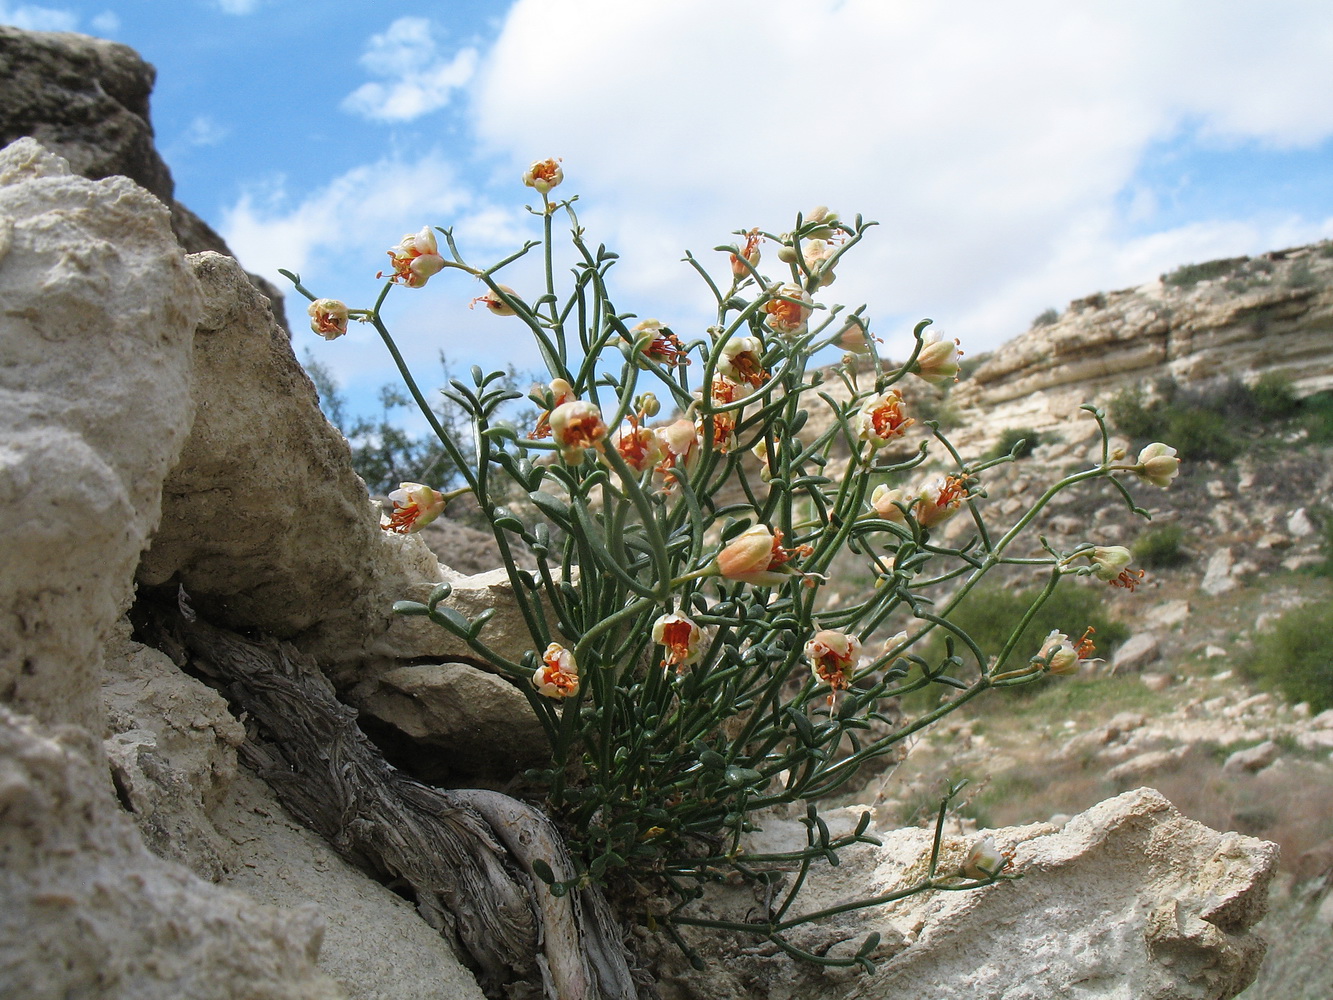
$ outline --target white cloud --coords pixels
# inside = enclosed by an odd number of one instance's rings
[[[884,223],[844,266],[829,298],[869,303],[879,317],[933,316],[947,320],[952,333],[992,346],[1022,329],[1046,305],[1118,283],[1136,283],[1184,260],[1264,249],[1259,240],[1311,240],[1327,229],[1321,220],[1209,220],[1145,238],[1155,212],[1151,192],[1125,200],[1124,216],[1113,210],[1152,145],[1189,133],[1213,142],[1291,148],[1333,136],[1333,8],[1321,0],[1217,0],[1206,8],[1145,2],[1090,6],[1042,0],[1004,4],[981,0],[945,5],[875,0],[653,0],[517,0],[475,83],[475,126],[485,143],[516,170],[538,156],[563,155],[568,185],[584,195],[580,214],[596,236],[625,254],[619,279],[628,290],[667,302],[699,299],[689,270],[672,264],[683,247],[708,248],[727,239],[730,230],[756,224],[784,230],[794,212],[822,202]]]
[[[476,48],[464,48],[448,60],[440,53],[429,20],[417,17],[403,17],[394,21],[384,33],[372,36],[360,60],[361,65],[373,75],[385,80],[366,82],[346,97],[341,105],[344,110],[377,121],[404,122],[413,120],[447,105],[454,90],[466,84],[473,77],[479,58]]]
[[[113,11],[107,10],[93,17],[90,24],[93,30],[102,35],[112,35],[120,30],[121,24],[119,17]]]
[[[231,129],[219,123],[209,115],[199,115],[192,120],[182,136],[184,142],[194,147],[209,147],[219,145],[231,134]]]
[[[75,12],[64,9],[49,8],[36,5],[24,4],[14,6],[4,0],[0,0],[0,23],[11,25],[20,29],[36,31],[77,31],[79,18]]]
[[[216,0],[217,5],[222,12],[231,15],[247,15],[254,12],[260,6],[260,0]]]

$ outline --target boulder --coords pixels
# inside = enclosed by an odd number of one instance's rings
[[[156,149],[148,104],[157,72],[132,49],[122,44],[72,33],[30,32],[0,24],[0,75],[4,80],[5,99],[0,105],[0,146],[29,136],[67,161],[73,172],[94,180],[118,175],[130,178],[169,208],[172,228],[182,246],[189,252],[214,251],[232,256],[221,236],[174,198],[174,182],[170,171]],[[268,281],[251,274],[251,278],[270,299],[279,323],[284,325],[282,293]]]
[[[72,174],[66,163],[27,138],[0,151],[0,375],[0,505],[5,510],[0,522],[0,699],[47,722],[72,722],[100,732],[99,665],[102,643],[131,598],[134,568],[159,518],[161,482],[183,447],[193,413],[190,347],[202,304],[197,285],[171,232],[167,210],[141,187],[120,176],[94,182]]]
[[[1273,763],[1280,754],[1280,746],[1272,740],[1266,740],[1257,745],[1234,752],[1228,756],[1223,765],[1223,770],[1227,772],[1258,772]]]
[[[1160,653],[1160,644],[1157,636],[1149,632],[1143,632],[1134,635],[1116,650],[1113,661],[1113,671],[1117,673],[1122,672],[1136,672],[1159,659]]]
[[[871,955],[880,965],[872,974],[849,977],[846,970],[831,969],[825,974],[745,938],[733,938],[712,930],[684,928],[686,940],[715,962],[698,974],[667,951],[659,987],[665,1000],[781,997],[785,1000],[921,997],[931,1000],[1117,998],[1140,1000],[1215,1000],[1234,996],[1253,980],[1266,946],[1252,930],[1266,912],[1268,887],[1277,865],[1277,845],[1232,833],[1220,833],[1182,816],[1156,791],[1142,787],[1096,805],[1058,829],[1046,824],[993,831],[996,846],[1012,853],[1012,871],[1025,877],[969,891],[926,892],[878,907],[850,911],[808,926],[797,934],[800,946],[830,956],[852,956],[872,931],[881,937]],[[838,867],[815,866],[801,908],[805,913],[913,885],[924,875],[931,850],[931,830],[909,829],[879,834],[883,845],[852,848]],[[703,915],[726,920],[754,919],[756,902],[749,891],[717,888],[706,898]],[[975,841],[945,835],[939,871],[956,871]]]

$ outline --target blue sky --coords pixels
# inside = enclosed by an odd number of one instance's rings
[[[1166,0],[1069,3],[1064,0],[732,0],[443,0],[407,5],[360,0],[0,0],[0,21],[41,30],[77,30],[129,43],[159,70],[152,107],[159,145],[175,176],[178,198],[220,230],[251,270],[296,269],[318,293],[368,304],[389,245],[425,224],[454,225],[468,257],[489,264],[534,231],[518,176],[530,160],[559,155],[591,236],[619,251],[618,304],[686,331],[708,322],[706,296],[679,257],[689,247],[705,258],[737,228],[787,229],[794,212],[822,204],[881,222],[823,299],[868,306],[874,330],[900,356],[914,320],[927,315],[972,353],[993,349],[1025,329],[1035,314],[1098,290],[1138,285],[1179,264],[1261,251],[1333,236],[1333,5],[1324,0]],[[453,273],[421,290],[394,291],[391,315],[414,363],[430,371],[441,348],[461,367],[535,364],[514,323],[465,308],[478,286]],[[300,330],[300,303],[289,300],[298,352],[314,351],[363,410],[392,373],[373,334],[363,329],[330,344]]]

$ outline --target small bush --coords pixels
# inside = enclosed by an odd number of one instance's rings
[[[1067,584],[1058,589],[1036,613],[1019,638],[1014,653],[1019,662],[1036,653],[1051,630],[1059,630],[1076,638],[1090,625],[1095,629],[1094,637],[1099,655],[1105,656],[1110,648],[1128,639],[1129,628],[1108,616],[1105,606],[1105,587],[1083,586]],[[951,621],[966,630],[983,650],[997,652],[1003,648],[1011,633],[1038,595],[1038,589],[1015,591],[994,586],[973,591],[967,602],[951,617]]]
[[[1058,321],[1060,313],[1055,308],[1051,307],[1046,309],[1035,317],[1031,324],[1031,328],[1038,328],[1052,325]]]
[[[1272,420],[1283,420],[1294,416],[1301,408],[1301,402],[1294,394],[1290,377],[1280,372],[1268,372],[1261,376],[1251,389],[1252,398],[1261,418]]]
[[[1204,280],[1210,280],[1232,274],[1239,267],[1245,264],[1249,258],[1245,257],[1238,257],[1214,260],[1202,263],[1185,265],[1163,275],[1162,279],[1165,284],[1181,288],[1189,288]]]
[[[1181,410],[1173,408],[1167,412],[1166,429],[1160,439],[1171,442],[1182,459],[1192,461],[1231,461],[1243,451],[1243,445],[1216,413],[1203,410]]]
[[[987,453],[986,458],[991,459],[1009,455],[1016,445],[1020,445],[1014,455],[1017,460],[1029,456],[1039,444],[1044,443],[1039,433],[1029,428],[1013,428],[1004,431],[999,439]]]
[[[1299,426],[1305,430],[1309,441],[1321,444],[1333,443],[1333,391],[1325,391],[1308,397],[1302,401],[1299,416]]]
[[[1188,561],[1188,557],[1181,548],[1185,530],[1178,524],[1168,524],[1150,530],[1138,538],[1131,547],[1135,560],[1144,567],[1158,569],[1178,566]]]
[[[1333,707],[1333,629],[1328,628],[1333,619],[1333,600],[1325,599],[1295,609],[1283,615],[1267,630],[1258,636],[1254,654],[1248,668],[1249,672],[1264,685],[1276,690],[1293,703],[1308,702],[1315,713]]]
[[[1113,428],[1134,440],[1155,440],[1160,439],[1165,428],[1154,408],[1145,405],[1143,393],[1139,388],[1124,388],[1110,400],[1107,409],[1108,416]]]

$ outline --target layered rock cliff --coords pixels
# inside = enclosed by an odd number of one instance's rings
[[[1060,426],[1083,402],[1099,402],[1126,386],[1145,386],[1168,375],[1183,384],[1233,376],[1250,383],[1270,372],[1289,377],[1298,396],[1333,388],[1333,241],[1318,244],[1181,268],[1137,288],[1097,294],[1073,301],[1062,314],[1045,314],[1033,327],[1004,345],[954,389],[952,401],[961,409],[982,408],[993,431],[1015,426],[1044,430]]]

